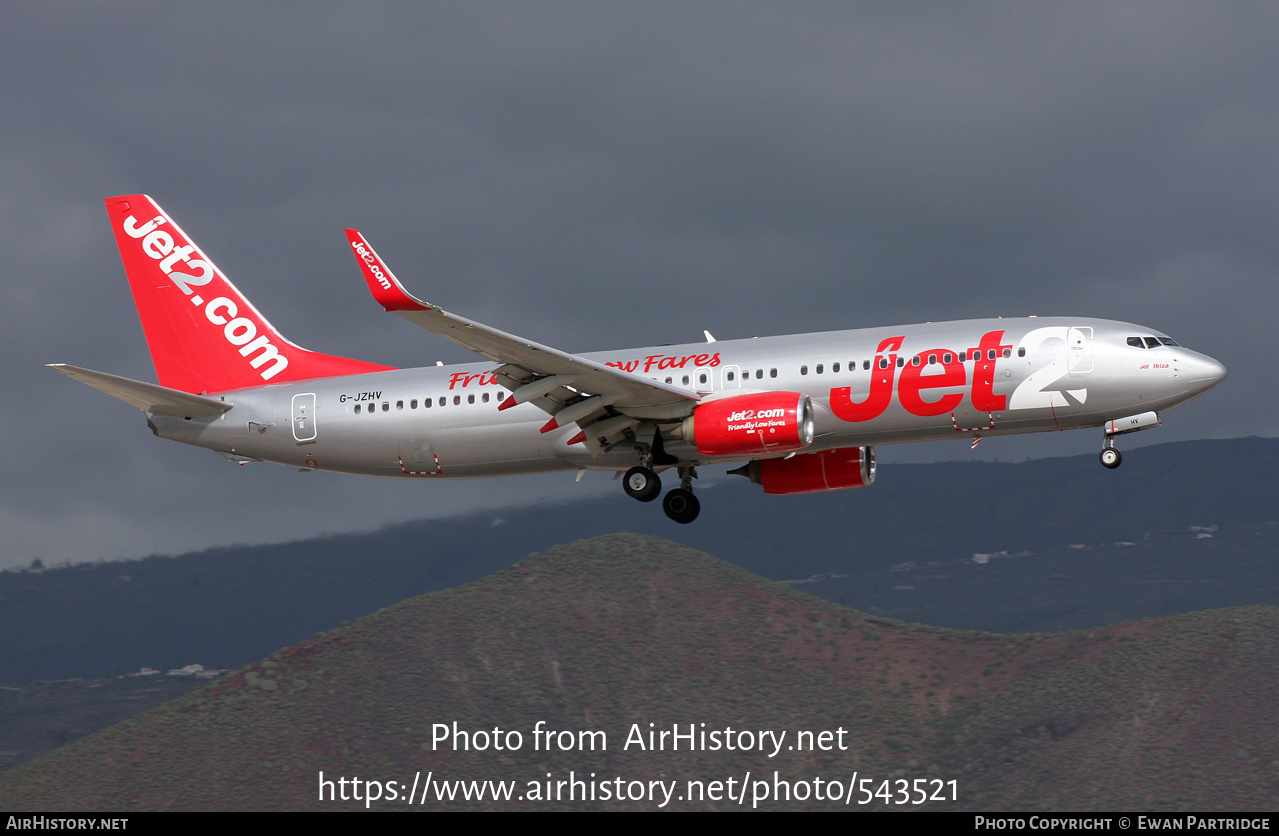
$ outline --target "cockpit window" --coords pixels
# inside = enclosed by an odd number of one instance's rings
[[[1126,344],[1132,347],[1150,349],[1166,346],[1179,347],[1178,343],[1172,339],[1167,337],[1157,337],[1153,336],[1139,337],[1130,336],[1126,338]]]

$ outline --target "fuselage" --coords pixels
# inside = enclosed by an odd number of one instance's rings
[[[595,352],[581,356],[626,372],[688,390],[707,400],[765,391],[799,392],[811,397],[815,422],[811,451],[897,443],[1102,426],[1108,421],[1149,413],[1159,415],[1202,394],[1224,378],[1226,369],[1211,358],[1178,345],[1160,331],[1128,323],[1077,317],[1034,317],[946,322]],[[574,424],[542,433],[548,414],[529,402],[499,412],[498,405],[510,395],[493,375],[494,363],[473,363],[327,377],[213,393],[235,406],[221,416],[190,419],[153,415],[149,418],[157,435],[246,459],[274,462],[308,469],[400,478],[463,478],[582,469],[627,470],[640,460],[635,447],[622,444],[594,455],[581,444],[569,444],[579,430]],[[663,429],[666,452],[691,466],[738,461],[748,457],[706,457],[677,435],[673,423]]]
[[[157,384],[64,364],[50,368],[144,411],[156,435],[217,451],[239,462],[268,461],[308,470],[425,480],[595,469],[621,472],[624,492],[642,503],[662,496],[661,471],[673,469],[679,485],[665,493],[660,507],[680,525],[696,520],[701,506],[692,489],[699,466],[747,462],[733,470],[777,496],[866,487],[875,481],[875,445],[1103,426],[1102,465],[1113,470],[1122,462],[1114,436],[1158,426],[1163,413],[1211,389],[1226,376],[1222,365],[1143,325],[1079,317],[972,320],[782,336],[572,354],[452,313],[410,294],[360,231],[345,229],[347,241],[372,298],[387,312],[485,358],[473,364],[403,369],[303,349],[276,330],[151,197],[139,194],[108,198],[105,203],[156,372]]]

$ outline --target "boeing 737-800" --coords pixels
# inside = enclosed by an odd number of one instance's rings
[[[970,320],[724,341],[570,354],[455,315],[411,296],[359,232],[347,229],[348,242],[373,296],[385,309],[484,358],[476,364],[400,369],[304,350],[283,338],[158,205],[144,194],[107,199],[107,208],[158,377],[158,385],[66,365],[51,367],[143,410],[155,435],[215,451],[237,462],[266,461],[312,470],[423,480],[591,470],[615,471],[628,495],[649,502],[661,494],[661,473],[674,469],[679,483],[662,502],[668,518],[691,523],[700,508],[691,486],[699,466],[730,464],[770,494],[796,494],[868,486],[875,478],[874,445],[943,439],[1102,427],[1101,464],[1114,469],[1121,463],[1114,436],[1160,425],[1162,414],[1206,392],[1225,378],[1224,366],[1149,327],[1100,319],[1069,317]]]

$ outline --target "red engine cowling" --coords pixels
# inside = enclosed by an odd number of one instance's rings
[[[779,495],[810,493],[862,487],[872,484],[875,478],[875,457],[873,447],[853,447],[803,454],[787,458],[775,458],[753,461],[743,468],[732,472],[748,476],[752,481],[763,486],[765,493]]]
[[[808,396],[794,392],[763,392],[723,398],[698,405],[681,426],[682,437],[704,455],[723,456],[767,455],[801,450],[811,445],[814,435],[812,406]]]

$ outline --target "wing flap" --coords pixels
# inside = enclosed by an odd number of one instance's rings
[[[153,384],[64,364],[48,364],[47,367],[152,414],[189,418],[213,416],[229,411],[234,405],[217,399],[192,394]]]

